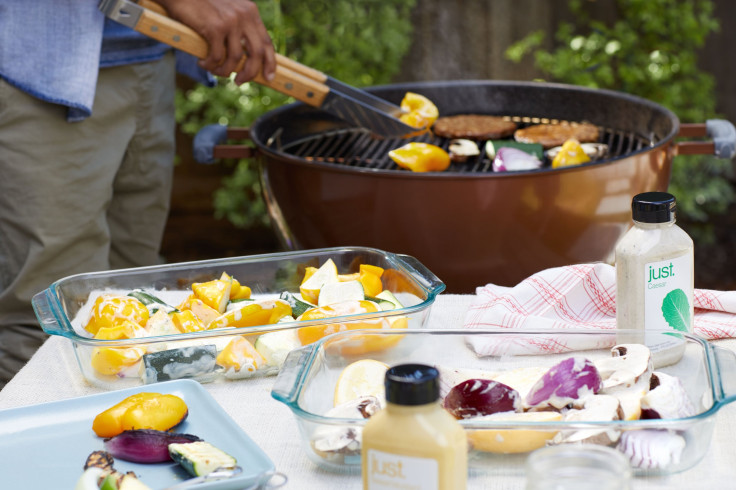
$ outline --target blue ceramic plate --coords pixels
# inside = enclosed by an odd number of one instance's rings
[[[235,457],[244,471],[237,477],[198,485],[192,489],[241,489],[258,482],[266,472],[274,471],[274,465],[268,457],[229,416],[200,384],[191,380],[177,380],[156,384],[49,403],[0,411],[0,487],[11,489],[73,489],[82,472],[87,456],[93,451],[103,449],[103,439],[96,436],[92,429],[92,421],[97,414],[133,394],[144,391],[173,394],[183,398],[189,409],[189,417],[174,431],[196,435]],[[134,471],[143,482],[153,489],[161,489],[178,483],[191,477],[175,463],[139,464],[116,460],[115,467],[120,472]]]

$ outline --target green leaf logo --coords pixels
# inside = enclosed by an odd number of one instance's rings
[[[661,308],[664,318],[672,328],[679,331],[686,332],[690,330],[690,310],[687,295],[682,289],[675,289],[668,293],[664,299]]]

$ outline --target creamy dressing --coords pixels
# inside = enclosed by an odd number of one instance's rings
[[[616,306],[617,328],[636,330],[636,335],[619,335],[617,343],[645,343],[652,352],[654,368],[678,362],[685,349],[685,340],[674,336],[646,333],[652,330],[692,331],[694,274],[693,257],[693,240],[675,224],[674,216],[664,223],[647,223],[635,221],[633,226],[616,246]],[[682,300],[673,307],[671,298]],[[679,321],[672,320],[672,316],[680,316]]]

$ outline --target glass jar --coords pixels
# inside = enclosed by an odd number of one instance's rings
[[[526,473],[527,477],[526,490],[626,490],[630,489],[632,470],[626,457],[615,449],[605,446],[593,444],[564,444],[542,448],[531,453],[526,462]]]

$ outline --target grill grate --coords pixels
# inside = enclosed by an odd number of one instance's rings
[[[311,161],[317,161],[338,166],[402,171],[388,156],[388,152],[411,141],[435,144],[447,151],[451,140],[437,137],[429,133],[405,139],[375,139],[368,131],[357,128],[350,128],[316,134],[290,143],[279,148],[280,151]],[[650,147],[657,143],[657,138],[653,134],[647,137],[624,131],[599,126],[599,142],[609,145],[608,155],[593,162],[610,161]],[[452,162],[447,171],[458,173],[492,173],[492,162],[485,152],[485,145],[480,143],[480,155],[473,157],[462,163]],[[507,117],[518,124],[520,128],[539,123],[559,123],[556,119],[516,117]]]

